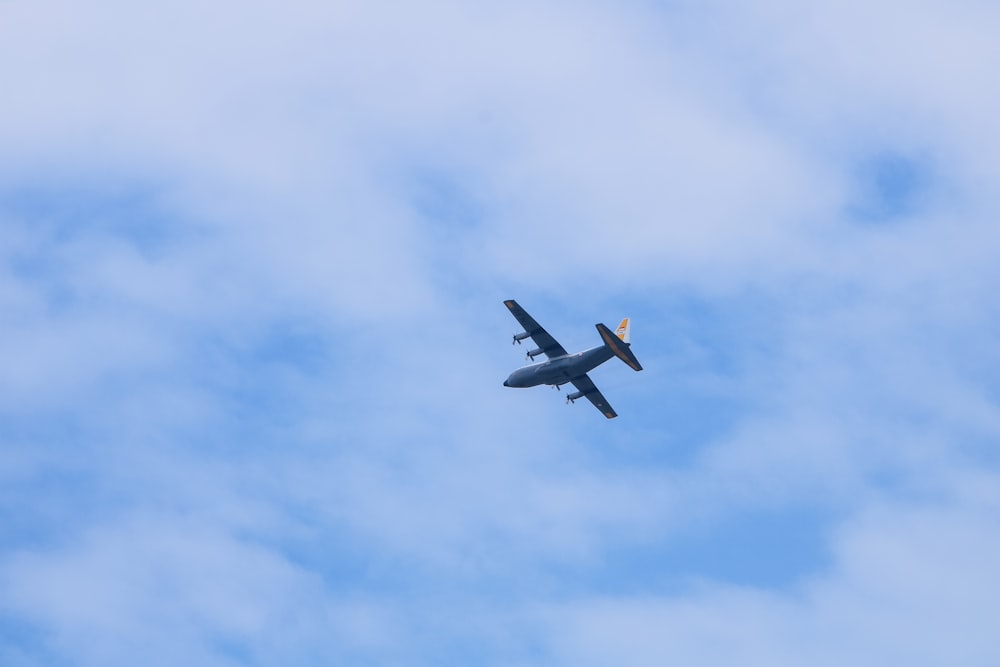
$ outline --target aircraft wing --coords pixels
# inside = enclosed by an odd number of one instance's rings
[[[571,381],[572,383],[606,418],[611,419],[617,417],[617,414],[604,397],[593,382],[586,374]]]
[[[567,351],[514,300],[507,300],[503,302],[538,347],[549,358],[553,358],[566,355]]]

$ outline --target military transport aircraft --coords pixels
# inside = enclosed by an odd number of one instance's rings
[[[637,372],[643,369],[630,349],[630,318],[623,319],[616,332],[611,332],[604,324],[598,323],[596,327],[603,341],[602,345],[571,355],[514,300],[505,300],[505,304],[525,330],[513,336],[513,343],[520,344],[523,339],[530,337],[538,347],[526,353],[528,359],[544,354],[549,360],[530,365],[514,371],[503,384],[508,387],[524,388],[545,384],[555,386],[558,390],[563,384],[572,383],[578,391],[567,395],[567,403],[573,403],[577,399],[586,397],[608,420],[618,415],[586,374],[615,355]]]

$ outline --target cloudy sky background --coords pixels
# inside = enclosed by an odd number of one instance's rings
[[[4,665],[768,665],[996,665],[1000,660],[1000,409],[999,209],[1000,173],[1000,9],[988,1],[528,2],[89,2],[13,0],[0,5],[0,662]],[[500,383],[524,359],[502,299],[515,298],[570,350],[597,343],[593,324],[633,317],[633,348],[646,370],[637,374],[613,360],[592,375],[621,417],[611,421],[549,389],[507,390]]]

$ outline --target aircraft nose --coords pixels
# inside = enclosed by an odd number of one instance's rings
[[[507,380],[505,380],[503,384],[503,386],[508,387],[510,386]]]

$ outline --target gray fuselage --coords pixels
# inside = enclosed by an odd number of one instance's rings
[[[523,367],[511,373],[504,383],[506,387],[526,388],[544,384],[553,385],[562,385],[582,376],[614,356],[612,350],[605,345],[601,345],[584,351],[555,358],[542,362]]]

